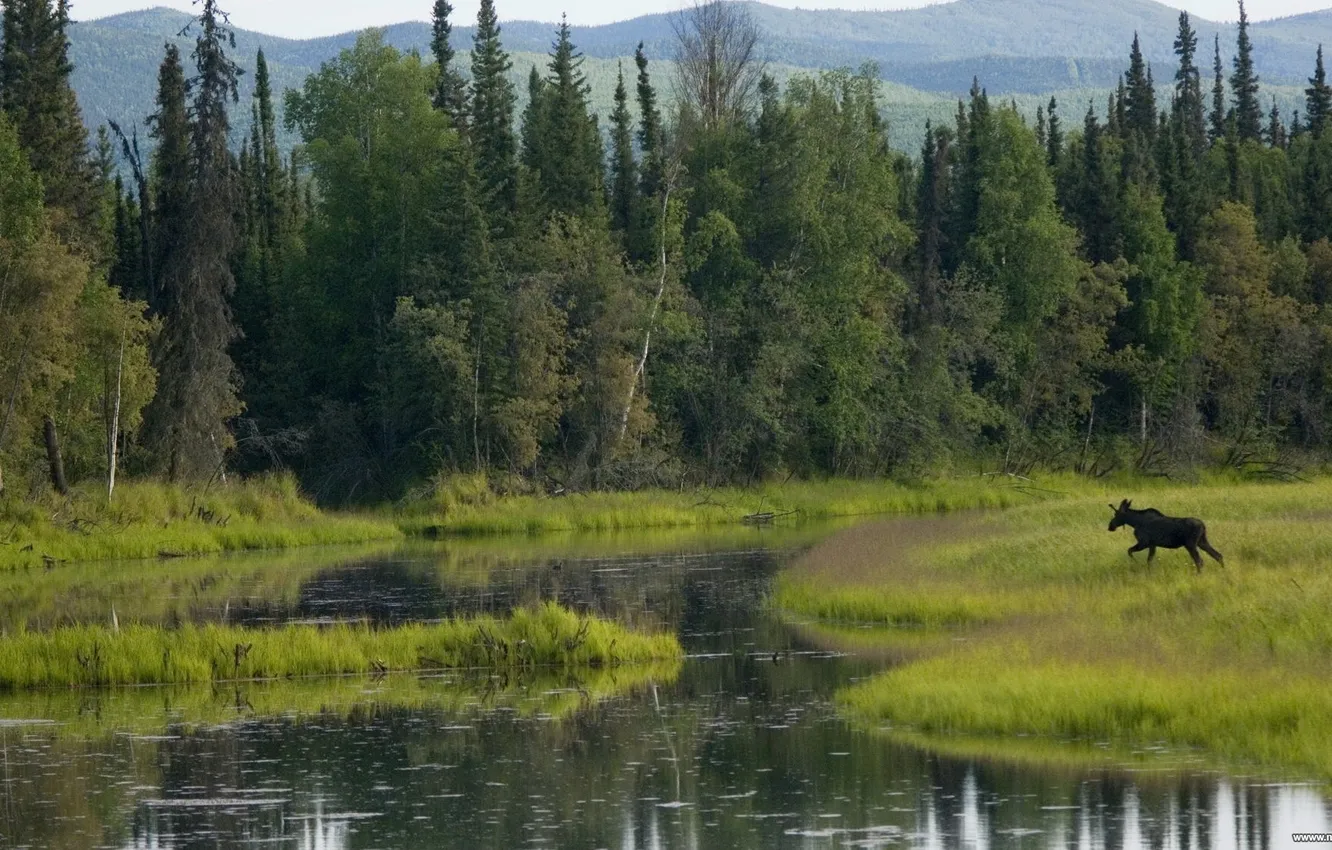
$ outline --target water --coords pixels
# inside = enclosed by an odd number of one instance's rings
[[[158,573],[120,586],[114,567],[98,586],[50,574],[14,579],[13,596],[78,612],[116,609],[121,619],[221,619],[254,623],[356,619],[395,622],[495,610],[546,598],[643,626],[674,629],[691,655],[676,678],[652,682],[621,670],[573,678],[498,679],[471,674],[183,690],[137,689],[107,694],[48,693],[0,700],[0,717],[59,723],[0,722],[0,847],[103,848],[268,847],[321,848],[573,848],[1098,847],[1247,848],[1290,846],[1292,833],[1332,831],[1332,814],[1320,787],[1231,776],[1197,767],[1040,768],[943,757],[843,723],[830,700],[837,687],[874,672],[881,661],[831,652],[766,613],[761,604],[771,579],[790,555],[787,541],[757,536],[741,549],[621,555],[429,549],[358,555],[334,553],[226,560],[191,567],[186,581],[180,564],[126,566]]]

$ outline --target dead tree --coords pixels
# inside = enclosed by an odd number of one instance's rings
[[[722,0],[695,0],[695,4],[671,19],[676,38],[677,80],[679,99],[694,111],[705,130],[715,130],[747,115],[752,107],[764,66],[757,53],[760,31],[746,5]]]

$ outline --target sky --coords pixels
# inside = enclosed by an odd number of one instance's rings
[[[221,6],[229,12],[234,26],[292,38],[316,37],[404,21],[429,19],[432,0],[223,0]],[[562,0],[495,0],[501,20],[528,19],[554,21],[563,10],[573,25],[593,25],[627,19],[650,13],[675,11],[685,4],[679,0]],[[85,20],[161,4],[190,11],[192,0],[72,0],[72,18]],[[928,5],[926,0],[765,0],[776,5],[805,8],[898,9]],[[1251,21],[1303,13],[1328,7],[1332,0],[1249,0],[1248,11]],[[1171,5],[1210,20],[1233,20],[1237,14],[1234,0],[1166,0]],[[474,21],[478,0],[454,0],[454,21],[460,25]]]

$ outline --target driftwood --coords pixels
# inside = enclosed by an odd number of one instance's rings
[[[798,513],[797,509],[780,513],[768,512],[757,513],[746,515],[741,518],[741,522],[745,524],[754,525],[769,524],[778,518],[789,516]]]

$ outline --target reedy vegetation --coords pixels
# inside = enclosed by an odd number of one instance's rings
[[[1324,567],[1332,552],[1323,506],[1332,494],[1332,482],[1324,479],[1308,484],[1243,485],[1227,480],[1212,486],[1148,490],[1136,502],[1207,520],[1209,535],[1227,555],[1224,568],[1209,563],[1199,577],[1181,552],[1161,552],[1153,565],[1124,556],[1132,537],[1105,533],[1111,488],[1094,495],[914,527],[914,537],[871,528],[860,531],[870,542],[837,537],[782,580],[774,603],[796,615],[908,628],[905,641],[887,639],[908,662],[839,695],[850,714],[867,723],[943,737],[1033,735],[1049,740],[1111,740],[1123,748],[1159,742],[1205,749],[1221,757],[1332,776],[1328,697],[1322,683],[1332,665],[1332,642],[1323,612],[1332,601],[1332,583]]]
[[[643,635],[594,617],[581,617],[551,602],[531,609],[515,609],[507,618],[471,617],[434,624],[414,624],[378,629],[366,625],[292,626],[264,629],[208,624],[174,628],[134,625],[121,628],[74,626],[43,632],[16,631],[0,637],[0,689],[149,684],[178,684],[485,667],[512,670],[546,667],[569,668],[675,660],[683,653],[674,635]]]
[[[793,78],[782,89],[753,62],[752,27],[741,6],[706,3],[678,20],[679,61],[726,44],[720,87],[689,86],[673,104],[660,99],[647,55],[637,57],[637,129],[623,87],[607,152],[570,26],[561,25],[515,135],[514,94],[494,3],[482,3],[466,85],[454,67],[449,3],[435,3],[434,65],[386,46],[373,31],[286,96],[286,121],[304,142],[289,162],[279,158],[267,66],[258,58],[253,131],[236,156],[224,149],[235,73],[225,15],[211,2],[202,9],[190,86],[178,52],[167,51],[152,130],[158,149],[125,193],[80,150],[49,164],[74,111],[63,53],[63,7],[48,0],[11,0],[4,20],[36,36],[7,40],[0,153],[10,149],[3,220],[23,224],[0,245],[12,255],[0,313],[0,464],[20,493],[43,480],[41,422],[54,420],[73,479],[104,475],[115,444],[131,469],[189,480],[293,464],[307,489],[323,500],[400,498],[441,473],[486,474],[500,491],[707,486],[798,476],[919,475],[977,455],[1010,472],[1034,468],[1175,470],[1212,462],[1238,468],[1324,453],[1330,412],[1332,259],[1326,83],[1315,69],[1305,119],[1253,124],[1262,104],[1243,23],[1229,82],[1218,49],[1209,135],[1194,30],[1180,17],[1176,95],[1162,111],[1140,50],[1132,47],[1125,85],[1099,113],[1052,101],[1033,127],[977,84],[952,127],[931,127],[919,163],[890,150],[872,69]],[[55,238],[86,217],[72,197],[104,199],[80,240]],[[92,182],[82,194],[54,187],[82,173]],[[63,116],[55,129],[25,121],[35,113]],[[47,66],[17,61],[26,44]]]

